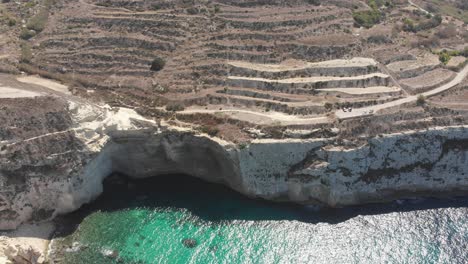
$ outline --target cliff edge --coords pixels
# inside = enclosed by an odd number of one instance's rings
[[[4,107],[2,119],[7,125],[2,130],[3,139],[0,150],[0,229],[14,229],[24,222],[49,220],[58,214],[68,213],[93,200],[102,192],[102,180],[113,172],[119,172],[135,178],[154,177],[168,177],[172,174],[183,173],[208,181],[223,184],[247,196],[279,201],[289,201],[306,204],[317,204],[337,207],[419,196],[453,195],[468,192],[468,126],[436,127],[424,130],[383,135],[352,141],[344,141],[335,137],[311,139],[255,139],[246,144],[237,144],[185,128],[178,127],[144,118],[131,109],[102,106],[78,100],[66,101],[62,98],[48,98],[42,103],[45,97],[10,100],[23,100],[23,105],[34,102],[35,107],[23,107],[21,116],[12,118],[11,114],[18,113],[18,101]]]

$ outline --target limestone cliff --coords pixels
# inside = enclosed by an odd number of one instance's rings
[[[248,196],[276,200],[341,206],[395,199],[411,196],[449,194],[468,191],[468,127],[441,127],[428,130],[387,135],[363,140],[360,146],[347,146],[336,139],[293,139],[275,140],[269,139],[253,140],[249,145],[238,145],[191,131],[162,125],[142,117],[131,109],[102,107],[86,103],[71,102],[61,116],[70,122],[64,127],[39,135],[1,142],[0,161],[0,229],[13,229],[23,222],[50,219],[56,215],[69,212],[94,199],[102,192],[102,180],[113,172],[119,172],[138,178],[184,173],[212,182],[224,184]]]

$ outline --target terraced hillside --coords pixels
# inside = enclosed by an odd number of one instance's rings
[[[80,0],[76,1],[40,1],[28,11],[37,17],[47,7],[47,20],[40,32],[33,31],[26,41],[22,41],[17,67],[22,70],[62,80],[70,85],[73,93],[112,105],[134,108],[144,115],[172,117],[172,112],[178,111],[177,122],[201,125],[207,124],[220,126],[220,118],[235,119],[229,126],[249,127],[242,122],[258,125],[309,127],[333,123],[337,119],[366,116],[379,109],[372,106],[392,106],[415,101],[414,97],[450,83],[456,79],[466,60],[462,52],[467,43],[468,29],[459,18],[429,12],[404,0],[389,1],[385,4],[378,1],[359,1],[329,0],[319,1],[297,0],[290,1],[240,0],[191,1],[187,0],[165,1]],[[4,5],[12,12],[20,6],[9,2]],[[30,19],[23,28],[32,28]],[[448,64],[444,56],[454,57]],[[446,32],[452,32],[453,36],[443,37]]]
[[[313,62],[341,58],[349,58],[360,53],[359,40],[351,34],[343,33],[352,29],[353,21],[350,9],[333,6],[305,5],[299,1],[278,5],[265,6],[258,1],[220,1],[195,5],[181,1],[162,2],[142,1],[81,1],[64,4],[49,23],[56,26],[49,27],[35,41],[39,46],[32,64],[49,72],[68,73],[78,80],[85,80],[101,88],[111,88],[114,93],[138,96],[152,96],[158,91],[164,99],[174,100],[187,93],[184,104],[205,103],[207,99],[205,90],[209,90],[218,97],[228,98],[228,94],[216,94],[217,88],[223,89],[231,84],[228,78],[239,68],[230,64],[239,61],[254,63],[279,63],[291,59]],[[163,58],[167,64],[160,72],[150,71],[150,65],[155,57]]]

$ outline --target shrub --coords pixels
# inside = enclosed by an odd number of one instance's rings
[[[374,35],[367,38],[367,42],[370,43],[380,44],[391,43],[391,41],[387,36],[383,35]]]
[[[331,102],[326,102],[324,105],[324,106],[327,111],[331,111],[333,108],[333,104],[329,103]]]
[[[247,144],[245,143],[239,143],[238,147],[240,148],[238,149],[242,149],[240,150],[247,148]]]
[[[21,51],[20,62],[23,63],[30,63],[32,59],[33,56],[30,45],[27,43],[22,43],[21,46]]]
[[[424,95],[419,95],[417,99],[416,104],[419,106],[425,105],[426,101],[426,99]]]
[[[37,14],[30,19],[26,25],[26,28],[32,30],[36,31],[36,33],[42,32],[45,27],[48,19],[48,11],[46,8],[42,8]]]
[[[219,133],[219,129],[215,126],[211,126],[205,125],[203,126],[202,126],[200,130],[204,133],[205,133],[211,136],[215,136]]]
[[[434,28],[440,25],[442,21],[442,17],[440,15],[436,15],[427,21],[419,23],[420,24],[415,24],[413,20],[406,18],[403,20],[404,26],[403,25],[403,30],[411,32],[416,32],[429,29]]]
[[[198,9],[194,7],[189,7],[191,8],[187,8],[186,11],[188,14],[193,15],[197,14],[199,13],[199,9]]]
[[[10,18],[7,19],[7,22],[8,26],[12,27],[16,25],[16,23],[17,23],[15,19],[10,17]]]
[[[415,27],[414,21],[408,18],[405,18],[403,21],[403,29],[404,31],[408,31],[413,32]]]
[[[158,57],[154,59],[151,64],[151,68],[149,68],[153,71],[159,71],[163,69],[165,65],[165,61],[161,58]]]
[[[34,30],[30,30],[26,28],[23,28],[20,33],[20,38],[25,39],[23,40],[28,40],[36,35],[36,32]]]
[[[450,54],[447,53],[447,52],[443,52],[439,54],[439,58],[440,62],[444,64],[445,65],[449,62],[451,58]]]
[[[353,12],[353,16],[355,23],[356,26],[361,27],[370,28],[381,21],[382,17],[382,13],[375,9],[374,10],[370,10]]]
[[[165,108],[167,110],[165,111],[170,111],[174,112],[178,111],[182,111],[186,108],[185,107],[181,102],[171,102],[167,104]]]
[[[460,55],[466,57],[468,57],[468,47],[465,47],[463,51],[460,52]]]

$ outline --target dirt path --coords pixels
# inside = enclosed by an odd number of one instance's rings
[[[226,63],[235,67],[248,69],[256,71],[269,72],[275,72],[294,71],[312,68],[336,68],[357,67],[361,67],[374,66],[377,64],[375,60],[367,58],[356,57],[350,60],[332,60],[314,63],[299,61],[286,61],[280,64],[266,64],[252,63],[240,61],[231,61]]]
[[[203,109],[188,109],[177,113],[184,114],[204,113],[215,114],[222,114],[227,115],[234,118],[245,121],[255,123],[266,125],[275,125],[279,124],[284,125],[298,125],[317,124],[326,123],[330,121],[329,117],[323,116],[314,117],[306,118],[301,118],[300,116],[290,115],[278,112],[272,112],[264,113],[246,110],[236,109],[217,110]]]
[[[448,83],[432,90],[416,95],[397,100],[390,102],[378,105],[361,108],[355,109],[351,112],[344,112],[342,109],[334,113],[340,119],[346,119],[359,117],[372,115],[376,112],[381,110],[398,106],[408,103],[415,102],[420,95],[425,97],[429,97],[437,95],[461,83],[468,74],[468,65],[466,65],[463,70],[460,71],[455,78]]]
[[[217,110],[201,109],[188,109],[178,113],[185,114],[201,113],[220,114],[226,114],[234,118],[251,122],[265,124],[297,125],[326,123],[332,120],[326,116],[320,116],[308,118],[300,118],[302,117],[276,112],[261,113],[253,111],[238,109]],[[404,98],[390,102],[378,105],[355,109],[351,112],[345,112],[342,110],[335,111],[335,116],[339,119],[347,119],[367,116],[371,116],[376,112],[385,109],[402,105],[408,103],[415,102],[420,95],[427,97],[435,96],[461,83],[468,74],[468,65],[461,71],[460,71],[454,79],[448,83],[430,91],[420,94]]]
[[[390,86],[375,86],[377,87],[357,88],[327,88],[318,90],[318,91],[335,92],[339,92],[354,95],[378,94],[391,93],[395,93],[403,90],[398,87]]]
[[[319,76],[298,78],[278,79],[280,80],[263,78],[249,77],[233,76],[229,76],[228,79],[233,80],[243,80],[260,82],[271,83],[293,84],[312,83],[320,82],[335,81],[346,81],[359,80],[363,80],[375,77],[386,78],[390,76],[382,73],[371,73],[371,74],[352,76],[343,77],[325,76]]]
[[[68,89],[68,87],[57,82],[47,79],[36,76],[24,76],[26,77],[21,77],[17,78],[18,81],[24,83],[34,84],[45,87],[58,92],[62,93],[66,95],[71,95],[71,94]]]
[[[14,88],[7,86],[2,86],[2,83],[0,83],[0,98],[20,98],[31,97],[42,96],[46,94],[44,94],[39,92],[20,89]]]

